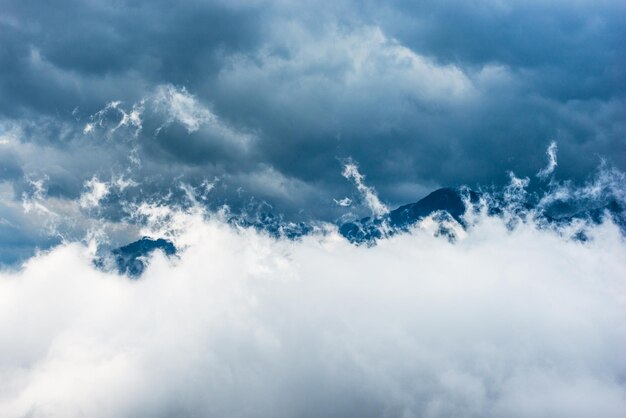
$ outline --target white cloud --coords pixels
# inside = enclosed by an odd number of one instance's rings
[[[184,88],[177,88],[170,84],[158,86],[152,98],[156,107],[167,115],[166,125],[175,121],[181,123],[187,130],[190,133],[197,131],[202,124],[213,124],[217,123],[217,117],[211,112],[203,106]]]
[[[289,114],[294,106],[303,111],[314,112],[311,117],[328,118],[327,123],[338,117],[337,111],[347,119],[356,106],[362,111],[370,111],[370,106],[378,105],[372,111],[383,112],[391,107],[397,111],[399,107],[412,103],[443,105],[467,100],[475,96],[475,89],[471,79],[457,66],[439,64],[425,56],[421,55],[389,37],[378,26],[364,26],[347,29],[330,24],[317,33],[296,22],[281,22],[273,29],[271,41],[255,55],[231,55],[229,65],[224,67],[220,73],[219,84],[224,91],[246,97],[252,94],[276,107],[277,111]],[[308,115],[301,115],[305,120]]]
[[[13,126],[4,126],[0,123],[0,145],[10,145],[14,144],[19,141],[20,134],[21,134],[18,128]]]
[[[339,206],[344,207],[348,207],[352,205],[352,201],[350,198],[346,197],[343,198],[338,200],[337,199],[333,199],[334,202]]]
[[[96,176],[89,180],[84,183],[84,186],[86,190],[85,192],[81,194],[79,201],[80,206],[85,209],[95,208],[99,205],[101,200],[105,198],[110,192],[109,185],[105,182],[100,181]]]
[[[129,109],[125,109],[123,103],[118,100],[110,102],[102,109],[89,117],[89,122],[83,127],[83,134],[93,134],[96,128],[103,129],[106,135],[111,135],[122,128],[129,128],[136,138],[142,130],[146,116],[156,116],[161,124],[154,133],[159,135],[160,131],[174,123],[180,123],[190,134],[204,128],[211,137],[239,146],[246,146],[252,139],[252,135],[240,131],[229,126],[183,87],[177,87],[170,84],[157,85],[153,92],[132,105]]]
[[[606,203],[606,198],[614,199],[622,205],[626,204],[626,190],[623,185],[626,184],[626,173],[620,171],[614,168],[609,167],[603,162],[594,175],[579,187],[572,187],[571,181],[557,182],[552,182],[550,192],[541,198],[538,206],[548,206],[558,201],[577,203],[592,202],[602,202]]]
[[[165,119],[164,123],[158,128],[157,133],[165,127],[175,122],[180,123],[190,134],[204,128],[204,133],[209,135],[216,139],[226,142],[231,145],[242,147],[247,146],[253,139],[252,135],[231,127],[200,102],[183,87],[179,88],[169,84],[157,86],[155,93],[148,100],[155,111],[163,115]]]
[[[353,181],[357,189],[362,196],[365,203],[374,216],[380,216],[389,212],[387,206],[380,201],[374,188],[366,185],[364,182],[364,176],[359,172],[357,163],[349,162],[344,165],[342,175],[347,179]]]
[[[557,166],[557,143],[554,141],[552,141],[546,150],[546,154],[548,158],[548,162],[547,166],[542,169],[537,173],[537,177],[544,179],[548,177],[549,175],[553,173]]]
[[[83,134],[90,134],[94,133],[96,128],[103,128],[111,117],[118,119],[117,124],[110,129],[109,134],[113,133],[121,128],[130,128],[134,130],[133,135],[136,137],[142,131],[142,114],[144,111],[144,100],[134,104],[128,111],[123,108],[121,101],[113,101],[108,103],[105,107],[89,117],[90,122],[86,123],[83,129]]]
[[[119,175],[121,176],[114,176],[111,180],[111,184],[115,185],[120,191],[124,191],[126,189],[130,187],[134,187],[138,186],[138,183],[133,180],[129,178],[124,177],[124,175]]]
[[[157,255],[142,278],[136,281],[95,270],[87,246],[66,245],[32,259],[20,273],[0,273],[0,335],[8,336],[0,346],[0,413],[3,417],[246,416],[341,416],[622,417],[626,412],[624,392],[626,329],[623,319],[626,300],[626,244],[616,228],[609,224],[591,229],[593,240],[585,243],[567,241],[556,233],[523,223],[510,232],[499,219],[483,218],[455,245],[421,230],[386,240],[373,248],[353,247],[334,234],[306,238],[302,242],[276,241],[250,230],[237,230],[197,213],[186,215],[162,208],[159,219],[169,217],[176,230],[175,243],[185,250],[176,261]]]
[[[46,175],[40,178],[33,178],[26,174],[25,179],[26,183],[30,186],[30,190],[22,193],[22,206],[25,213],[29,213],[34,210],[49,215],[54,215],[54,213],[48,209],[44,202],[46,193],[47,192],[45,184],[48,179]]]

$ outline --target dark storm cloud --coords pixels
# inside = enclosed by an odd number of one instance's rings
[[[498,62],[514,68],[540,72],[537,74],[527,74],[526,78],[542,90],[541,94],[562,99],[609,98],[615,95],[617,88],[623,92],[626,83],[622,76],[626,55],[622,45],[626,30],[623,19],[626,8],[622,2],[612,1],[587,2],[583,1],[566,2],[524,1],[438,2],[434,1],[414,2],[392,1],[377,5],[383,10],[378,19],[390,34],[411,47],[445,62],[455,62],[464,65],[482,65],[488,62]]]
[[[201,80],[198,74],[208,77],[218,68],[218,59],[221,53],[251,47],[255,42],[258,23],[254,8],[230,6],[226,3],[193,1],[174,6],[165,1],[119,2],[80,1],[66,0],[52,4],[38,1],[4,2],[0,24],[3,39],[0,58],[4,69],[1,83],[3,95],[2,111],[12,115],[21,109],[50,113],[63,112],[78,106],[87,107],[96,110],[104,103],[115,98],[119,100],[132,100],[153,83],[168,82],[193,85]]]
[[[0,113],[4,130],[17,129],[17,139],[0,151],[18,156],[1,171],[7,179],[23,174],[47,176],[49,194],[76,198],[94,173],[105,179],[120,171],[145,184],[141,190],[169,190],[182,180],[192,183],[219,176],[224,200],[232,204],[243,196],[269,201],[277,210],[295,213],[305,207],[309,216],[336,217],[344,211],[331,200],[355,193],[340,175],[342,158],[353,157],[384,200],[392,205],[414,201],[431,189],[446,185],[507,182],[506,170],[532,177],[545,163],[545,148],[553,139],[560,145],[557,176],[581,180],[604,158],[621,169],[625,168],[626,66],[624,47],[626,8],[619,1],[591,2],[460,2],[342,1],[323,6],[317,2],[191,1],[174,6],[169,2],[76,2],[4,1],[0,15]],[[96,113],[113,101],[122,101],[118,108],[108,109],[105,122],[86,135],[84,129]],[[154,98],[169,88],[182,93],[162,108]],[[129,123],[116,127],[134,109],[141,109],[141,126]],[[133,165],[129,156],[136,155],[142,163]],[[17,199],[26,186],[17,186]]]

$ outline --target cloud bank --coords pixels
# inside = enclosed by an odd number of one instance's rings
[[[476,215],[467,234],[455,244],[434,236],[425,221],[410,234],[395,236],[374,247],[353,247],[334,232],[307,237],[299,242],[274,239],[250,229],[238,229],[199,212],[143,207],[154,223],[144,232],[170,236],[183,251],[173,260],[156,253],[141,279],[135,281],[96,269],[92,263],[93,248],[78,243],[63,245],[30,259],[21,272],[0,274],[0,334],[6,336],[0,346],[0,415],[10,417],[36,417],[333,416],[620,417],[626,412],[626,364],[622,348],[626,346],[625,305],[626,244],[617,227],[608,222],[590,229],[589,242],[572,241],[559,232],[523,222],[511,231],[502,219]]]
[[[24,175],[48,178],[48,191],[60,197],[77,198],[85,181],[131,170],[146,192],[165,194],[181,180],[196,185],[218,176],[220,202],[243,208],[254,198],[293,218],[335,219],[345,213],[332,199],[352,193],[338,173],[338,159],[355,158],[385,203],[394,206],[417,200],[436,187],[507,183],[506,171],[531,177],[546,165],[541,153],[552,139],[560,145],[558,178],[581,182],[602,158],[624,172],[626,165],[621,145],[626,134],[626,92],[623,44],[626,9],[621,1],[534,2],[481,0],[477,2],[338,1],[324,7],[313,1],[192,1],[174,9],[165,1],[111,3],[65,0],[49,5],[7,0],[0,15],[0,37],[4,40],[0,54],[0,161],[11,161],[0,177],[14,188],[17,200],[25,190]],[[272,172],[271,187],[257,189],[255,179]],[[107,104],[116,105],[94,119]]]

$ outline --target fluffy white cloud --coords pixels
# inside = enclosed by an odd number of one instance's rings
[[[624,241],[615,227],[608,224],[592,229],[593,240],[586,243],[567,241],[556,233],[523,224],[509,232],[498,219],[482,219],[455,245],[421,230],[387,240],[372,248],[353,247],[334,234],[306,238],[302,242],[276,241],[251,230],[236,230],[215,219],[206,220],[201,214],[181,214],[162,209],[175,225],[177,246],[185,249],[175,261],[156,255],[140,281],[94,270],[89,249],[78,244],[65,245],[31,259],[21,272],[0,275],[0,416],[13,417],[323,416],[622,417],[626,411],[624,392],[626,329],[623,319],[626,300]]]
[[[80,197],[79,202],[80,206],[85,209],[94,208],[99,205],[101,200],[105,198],[109,193],[109,185],[105,182],[100,181],[95,175],[89,180],[85,182],[84,186],[86,190]]]

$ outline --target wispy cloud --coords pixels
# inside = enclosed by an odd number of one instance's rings
[[[361,195],[366,205],[371,211],[374,216],[380,216],[390,212],[386,205],[381,202],[374,188],[366,185],[364,181],[364,176],[359,172],[357,163],[350,160],[344,164],[342,175],[347,179],[352,181]]]
[[[548,162],[547,166],[542,169],[537,173],[537,177],[544,179],[551,175],[557,167],[557,143],[554,141],[552,141],[546,151],[546,155],[548,156]]]

